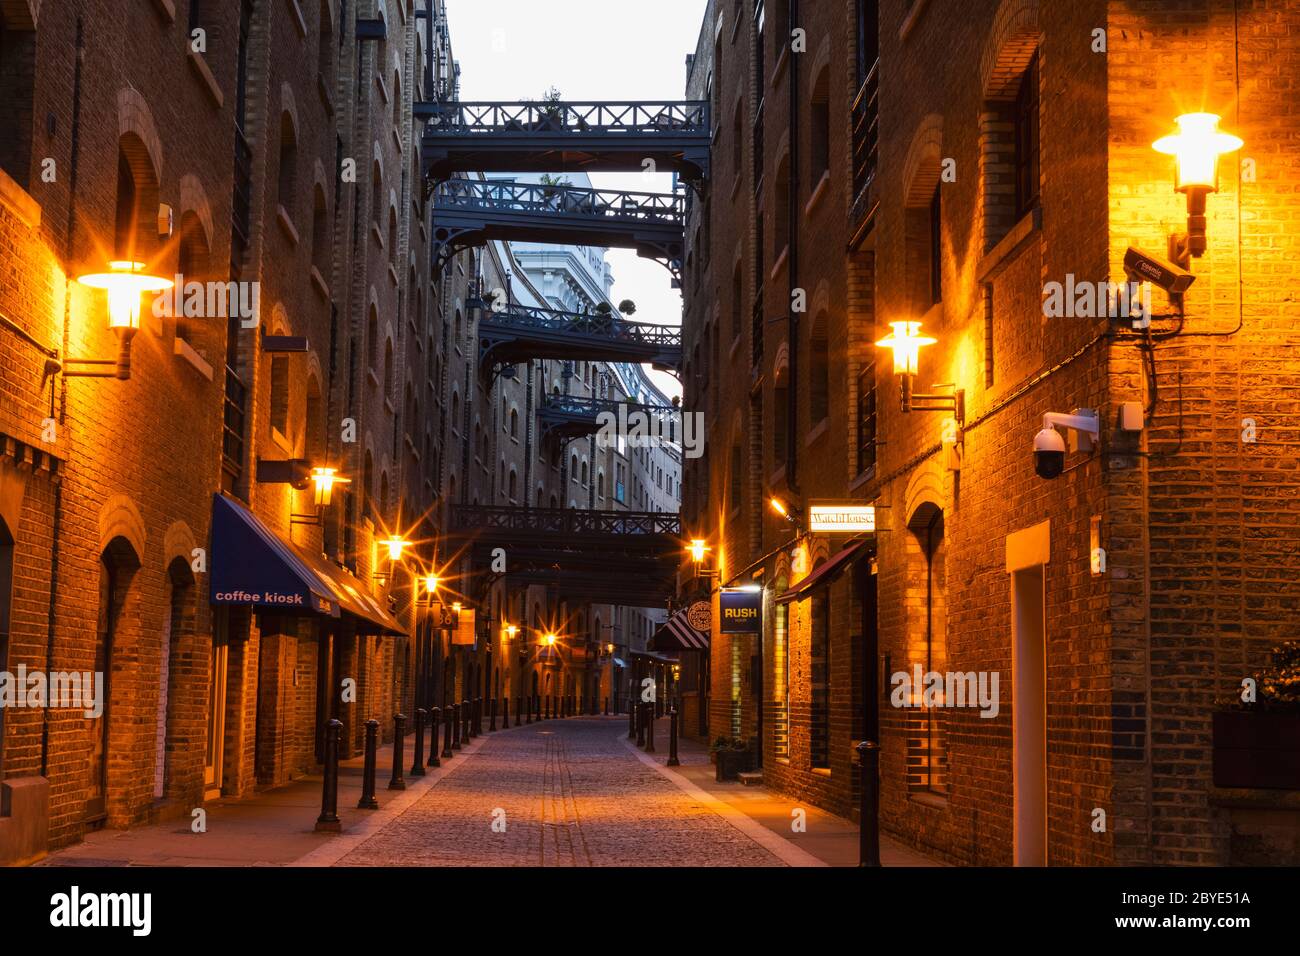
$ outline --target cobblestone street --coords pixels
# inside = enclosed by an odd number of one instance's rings
[[[624,742],[627,722],[617,719],[583,718],[516,728],[489,736],[477,751],[457,766],[402,814],[340,859],[336,865],[615,866],[777,866],[800,860],[773,843],[781,838],[753,831],[701,800],[643,761]]]

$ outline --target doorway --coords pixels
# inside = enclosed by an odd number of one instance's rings
[[[221,796],[224,744],[224,728],[226,704],[227,662],[229,620],[227,610],[221,609],[214,614],[210,660],[204,778],[204,800],[215,799]]]
[[[1013,672],[1014,862],[1015,866],[1047,866],[1047,771],[1046,752],[1045,567],[1039,564],[1012,572]]]

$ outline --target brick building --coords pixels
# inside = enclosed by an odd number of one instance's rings
[[[588,608],[561,607],[545,590],[492,585],[442,544],[454,504],[560,501],[571,479],[558,454],[538,439],[536,398],[563,381],[561,362],[537,362],[490,381],[478,374],[477,329],[485,292],[511,284],[522,299],[545,305],[505,243],[464,252],[435,267],[417,105],[455,100],[459,82],[442,0],[19,1],[0,10],[0,244],[6,258],[0,284],[0,673],[103,675],[103,714],[6,698],[0,709],[0,862],[22,862],[79,839],[87,830],[189,816],[205,799],[238,797],[318,771],[330,718],[342,721],[342,755],[359,754],[372,717],[391,740],[394,714],[477,697],[517,696],[536,676],[555,693],[596,696],[600,619]],[[79,278],[112,271],[111,261],[140,262],[137,272],[176,281],[176,288],[139,298],[138,332],[121,334],[110,323],[131,313]],[[431,570],[444,579],[440,599],[476,609],[474,643],[458,644],[422,585]],[[540,628],[564,628],[576,645],[544,658],[532,642]],[[346,479],[325,501],[308,472],[323,467]],[[516,620],[528,626],[506,657],[495,628]],[[409,544],[397,562],[382,543],[396,536]]]
[[[687,97],[711,99],[715,132],[712,187],[692,208],[685,286],[686,407],[707,415],[708,456],[685,465],[684,529],[707,540],[720,586],[763,586],[763,636],[712,634],[708,667],[691,666],[684,683],[708,708],[707,735],[757,738],[767,782],[845,816],[858,810],[857,741],[879,739],[882,830],[922,850],[967,864],[1168,864],[1296,861],[1294,793],[1215,787],[1212,775],[1214,701],[1262,672],[1276,643],[1293,638],[1295,518],[1284,502],[1296,461],[1287,437],[1298,422],[1285,390],[1295,320],[1287,222],[1296,200],[1284,143],[1296,130],[1297,110],[1277,78],[1293,67],[1277,45],[1300,29],[1294,7],[1283,3],[987,0],[953,11],[928,0],[711,2],[688,68]],[[1196,277],[1181,304],[1156,287],[1149,330],[1095,306],[1051,314],[1052,284],[1123,283],[1129,246],[1172,257],[1168,236],[1189,231],[1187,197],[1175,191],[1172,161],[1151,148],[1182,113],[1213,112],[1246,146],[1221,160],[1219,190],[1208,197],[1207,249],[1184,264]],[[895,680],[914,671],[999,676],[998,707],[942,706]],[[1099,436],[1090,451],[1072,430],[1061,477],[1037,477],[1033,444],[1047,413],[1097,412]],[[875,534],[804,534],[805,514],[816,501],[876,506]],[[897,376],[889,352],[875,346],[897,322],[915,322],[937,342],[921,348],[915,380]],[[789,522],[767,505],[774,496],[792,513]]]

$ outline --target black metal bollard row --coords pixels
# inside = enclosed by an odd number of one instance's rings
[[[331,719],[326,726],[325,749],[325,760],[323,778],[322,807],[315,826],[317,832],[341,832],[342,826],[337,812],[338,806],[339,754],[341,733],[343,725],[338,719]]]
[[[439,707],[432,707],[429,713],[430,732],[429,755],[426,767],[440,767],[439,750],[439,738],[441,711]]]
[[[358,805],[358,809],[378,809],[379,805],[375,795],[376,788],[377,756],[379,722],[372,718],[366,721],[366,732],[363,771],[362,793]]]
[[[394,716],[394,723],[395,729],[392,756],[392,774],[388,786],[388,790],[406,790],[406,784],[403,776],[404,740],[406,717],[399,713]]]
[[[425,776],[424,749],[424,731],[427,713],[423,708],[417,708],[415,712],[414,733],[414,744],[413,763],[408,773],[412,776]]]

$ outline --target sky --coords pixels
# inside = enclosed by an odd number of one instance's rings
[[[583,101],[684,100],[687,55],[695,51],[706,0],[477,0],[447,0],[453,55],[461,66],[461,99],[467,101],[503,101],[540,100],[551,87],[559,89],[565,99]],[[638,305],[637,319],[674,326],[681,322],[681,293],[672,289],[668,271],[656,261],[638,258],[633,250],[611,249],[607,256],[614,274],[613,303],[630,298]],[[671,191],[670,174],[592,173],[595,187],[653,192]],[[651,374],[669,396],[682,394],[675,379],[660,372]]]

